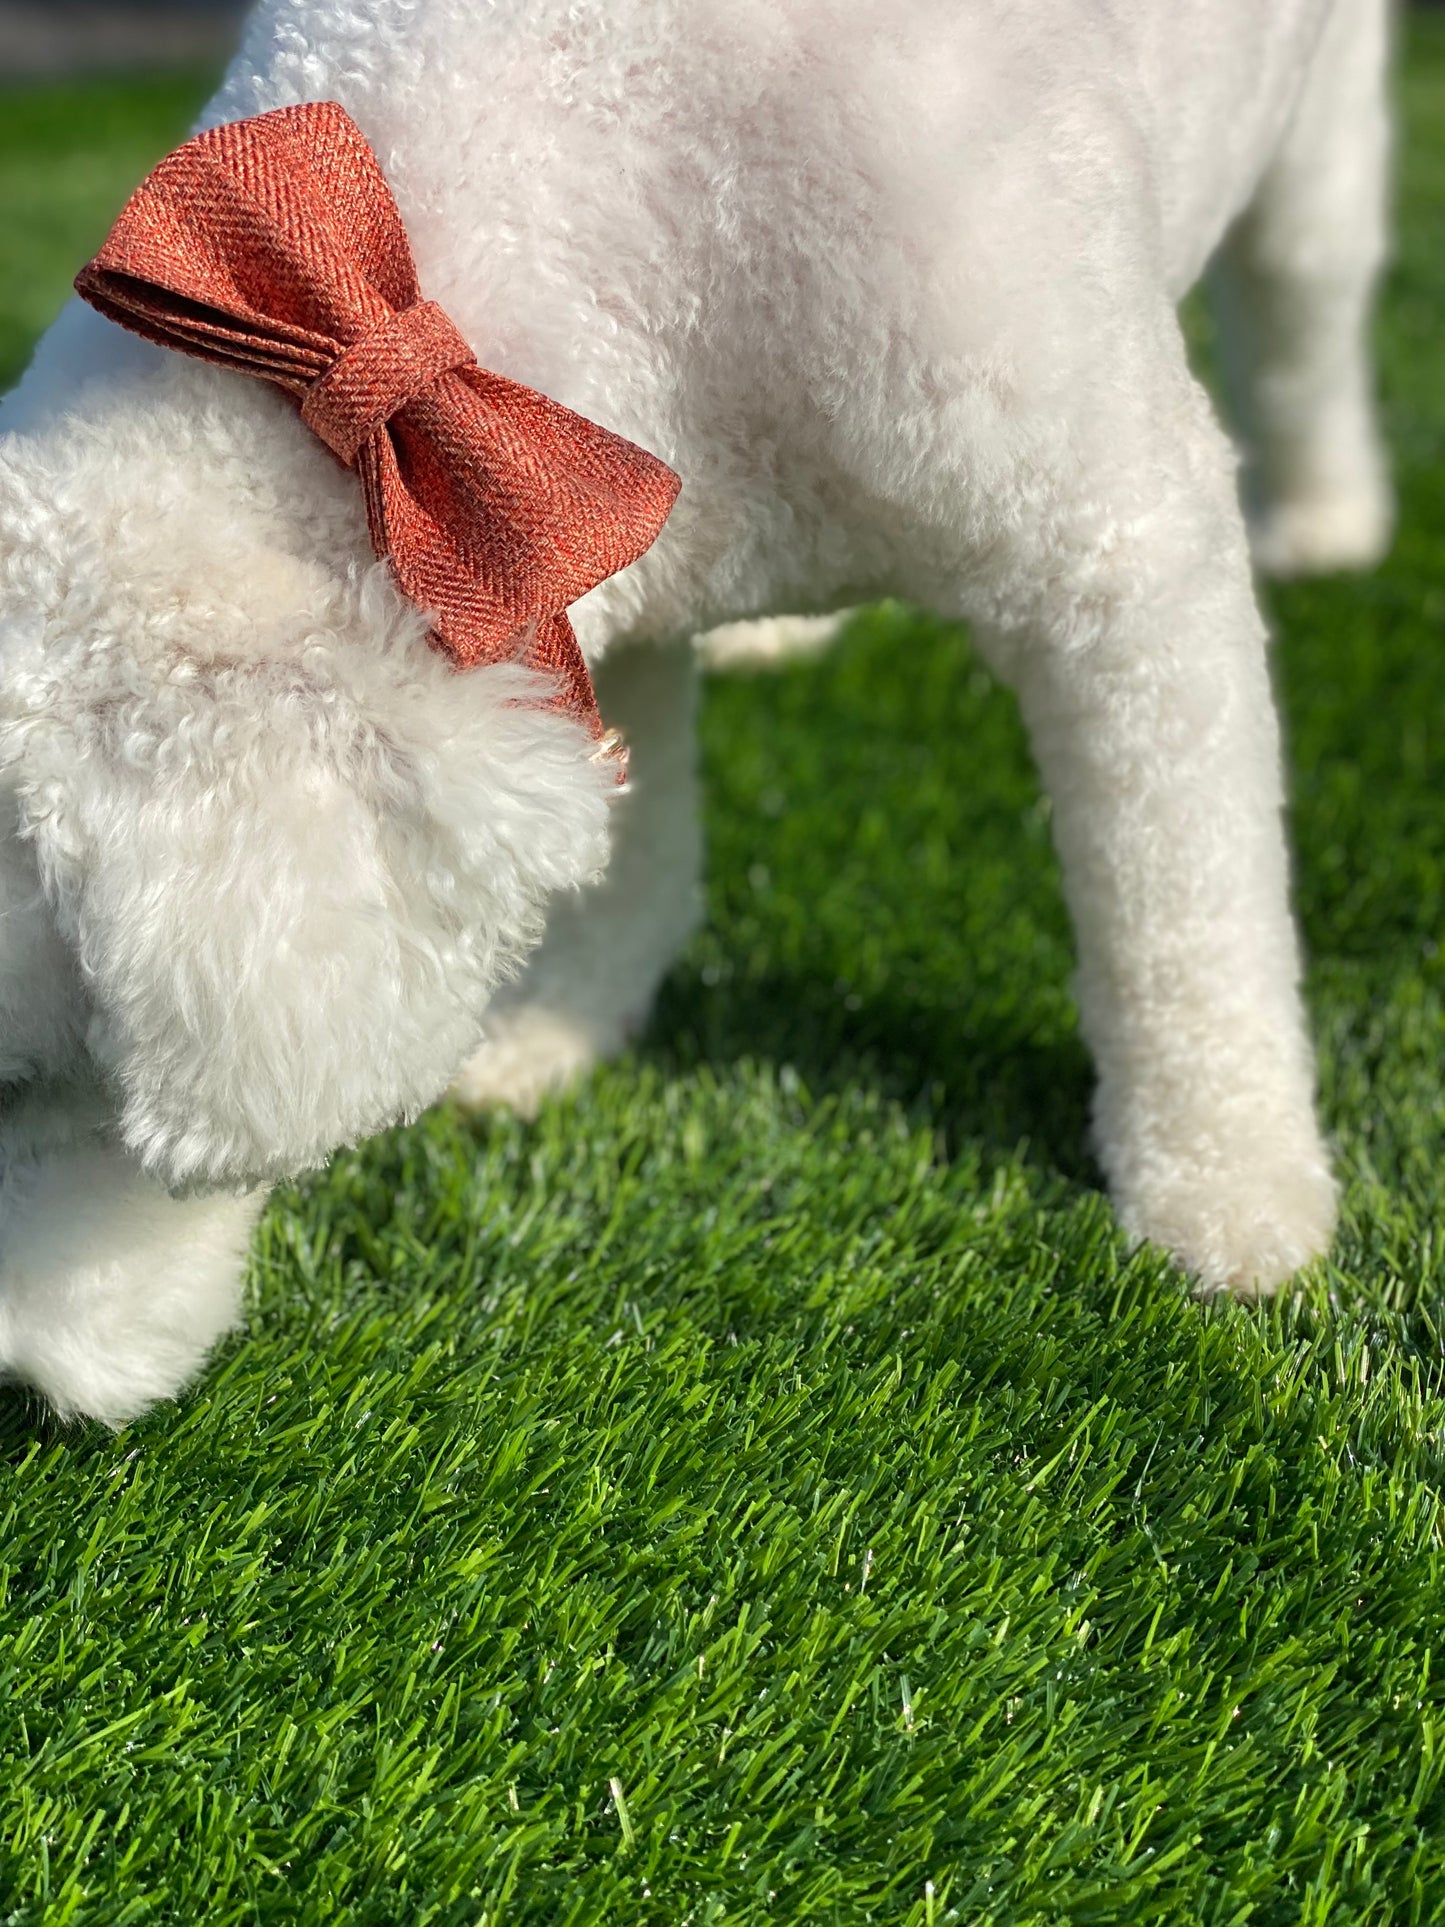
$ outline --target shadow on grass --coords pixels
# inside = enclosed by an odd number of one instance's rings
[[[0,1382],[0,1464],[16,1468],[33,1453],[37,1446],[47,1444],[66,1430],[49,1411],[40,1395],[13,1381]]]
[[[1098,1188],[1101,1180],[1087,1147],[1088,1105],[1094,1075],[1078,1036],[1043,1039],[1007,1025],[983,1030],[967,1013],[889,1000],[843,999],[829,982],[777,973],[706,983],[696,968],[683,966],[665,982],[637,1055],[669,1074],[682,1074],[704,1062],[720,1070],[745,1060],[791,1068],[814,1096],[869,1089],[940,1131],[949,1156],[967,1147],[979,1154],[986,1172],[1026,1146],[1033,1161],[1068,1183]]]

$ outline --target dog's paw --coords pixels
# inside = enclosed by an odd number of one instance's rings
[[[624,1049],[631,1033],[628,1025],[619,1025],[603,1036],[598,1025],[536,1005],[528,1005],[498,1016],[489,1027],[487,1039],[452,1081],[450,1096],[468,1111],[506,1107],[524,1117],[533,1117],[545,1096],[574,1085],[598,1062]]]
[[[238,1317],[246,1249],[264,1194],[173,1197],[112,1146],[99,1142],[70,1145],[9,1163],[0,1182],[0,1374],[35,1387],[61,1418],[90,1417],[116,1427],[184,1387],[200,1369],[214,1343]]]
[[[1296,1156],[1213,1161],[1192,1167],[1179,1163],[1137,1175],[1115,1189],[1121,1223],[1132,1237],[1165,1247],[1196,1280],[1199,1296],[1227,1294],[1249,1301],[1269,1296],[1306,1264],[1328,1251],[1337,1218],[1337,1189],[1322,1146],[1302,1147]]]
[[[1365,480],[1349,488],[1320,489],[1285,496],[1267,505],[1251,523],[1250,540],[1254,564],[1261,573],[1278,579],[1373,569],[1389,551],[1394,525],[1394,503],[1387,482],[1367,474]]]

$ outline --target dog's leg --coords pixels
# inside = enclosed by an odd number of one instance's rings
[[[1392,492],[1376,422],[1368,335],[1373,290],[1385,252],[1389,127],[1386,96],[1387,8],[1383,0],[1336,0],[1295,119],[1273,164],[1217,261],[1212,277],[1229,381],[1251,465],[1248,480],[1255,560],[1267,573],[1294,574],[1373,565],[1388,546],[1393,518]]]
[[[616,805],[611,861],[603,883],[553,903],[542,945],[519,981],[498,994],[488,1015],[487,1040],[459,1075],[452,1093],[469,1107],[503,1103],[529,1114],[546,1091],[564,1086],[600,1059],[619,1052],[646,1021],[658,984],[699,920],[702,848],[695,765],[696,662],[693,644],[637,645],[619,647],[601,663],[596,678],[601,715],[624,734],[630,747],[629,786]]]
[[[784,616],[729,623],[699,635],[694,641],[704,666],[711,671],[747,670],[776,667],[817,655],[830,646],[853,612],[848,611],[812,616]]]
[[[1202,393],[1188,377],[1178,336],[1093,385],[1115,407],[1082,428],[1014,569],[1018,593],[1030,598],[1016,630],[980,638],[1018,690],[1045,785],[1077,939],[1080,1022],[1096,1061],[1095,1144],[1126,1229],[1169,1248],[1210,1288],[1267,1291],[1328,1245],[1334,1218],[1334,1185],[1314,1114],[1312,1057],[1297,987],[1297,948],[1289,907],[1279,740],[1230,451]]]
[[[116,1426],[137,1415],[156,1399],[176,1395],[200,1368],[215,1342],[238,1318],[247,1247],[265,1192],[174,1198],[109,1141],[83,1132],[71,1140],[7,1149],[0,1172],[0,1374],[37,1388],[62,1417],[88,1416]]]

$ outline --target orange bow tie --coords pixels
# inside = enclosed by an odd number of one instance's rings
[[[484,370],[439,305],[422,300],[406,232],[375,156],[352,119],[336,104],[312,102],[202,132],[162,161],[132,196],[101,251],[76,279],[77,292],[109,318],[157,343],[276,383],[299,401],[303,419],[361,479],[374,549],[389,561],[404,592],[432,618],[434,641],[460,668],[518,659],[555,679],[557,704],[602,736],[592,684],[565,610],[571,602],[642,554],[656,537],[677,495],[679,480],[659,459],[528,388]]]

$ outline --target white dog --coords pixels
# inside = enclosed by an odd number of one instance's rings
[[[183,1384],[236,1313],[244,1250],[267,1182],[428,1103],[457,1075],[464,1097],[525,1101],[627,1038],[694,920],[700,851],[693,783],[694,632],[724,622],[896,594],[971,622],[980,650],[1017,691],[1048,792],[1079,947],[1079,1006],[1097,1067],[1096,1144],[1126,1230],[1161,1242],[1209,1287],[1267,1290],[1328,1245],[1335,1193],[1318,1125],[1288,895],[1279,745],[1232,449],[1187,365],[1174,306],[1216,250],[1238,388],[1257,462],[1256,555],[1283,570],[1369,562],[1391,521],[1362,338],[1383,242],[1383,0],[893,0],[264,0],[206,124],[312,99],[339,100],[377,149],[410,232],[424,293],[446,307],[482,360],[656,452],[684,477],[683,498],[652,551],[573,610],[606,717],[631,739],[634,792],[617,803],[588,736],[510,666],[454,673],[369,547],[358,487],[274,389],[149,348],[73,304],[0,420],[0,1075],[6,1088],[0,1192],[0,1361],[63,1411],[118,1421]],[[561,896],[531,967],[497,993]]]

